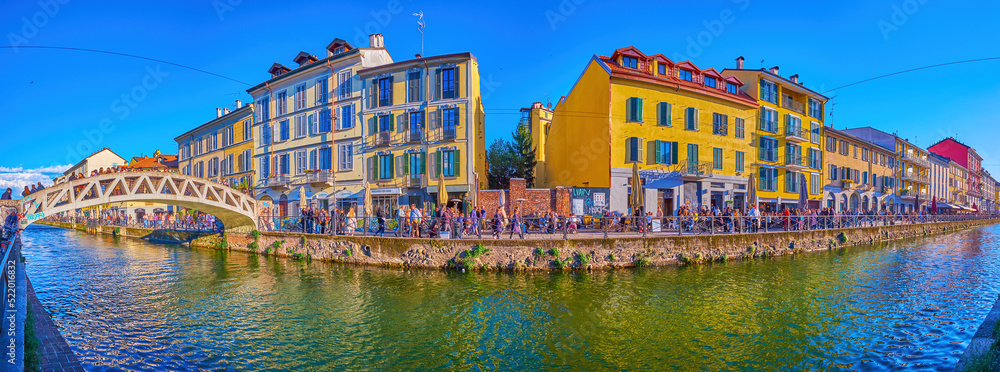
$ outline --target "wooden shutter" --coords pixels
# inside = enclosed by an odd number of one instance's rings
[[[401,120],[400,121],[400,126],[398,129],[399,132],[405,132],[409,126],[409,115],[411,115],[407,112],[403,112],[400,116]]]
[[[425,174],[427,173],[426,166],[426,155],[427,155],[426,151],[420,153],[419,159],[420,167],[419,173],[421,174]]]
[[[404,153],[401,157],[402,168],[401,175],[409,175],[410,173],[409,160],[412,155],[412,153]]]
[[[395,115],[393,115],[390,113],[387,117],[389,121],[389,131],[391,132],[395,130],[394,121]]]
[[[456,148],[453,153],[453,172],[455,177],[460,177],[461,173],[461,152],[460,150]]]
[[[425,125],[430,129],[435,129],[439,126],[438,125],[439,110],[435,108],[436,109],[433,109],[428,111],[429,117]]]
[[[441,69],[436,69],[435,72],[436,85],[435,86],[434,99],[439,101],[442,97],[442,78]]]
[[[642,123],[643,119],[643,102],[642,98],[636,98],[637,103],[637,121]]]
[[[442,156],[441,151],[442,150],[438,149],[435,154],[435,176],[437,177],[441,177],[442,171]]]
[[[632,113],[633,111],[633,102],[634,98],[628,98],[626,101],[626,121],[634,121],[634,118]]]
[[[376,155],[368,158],[368,164],[369,162],[368,168],[370,176],[369,179],[372,180],[376,180],[378,176],[378,156]]]
[[[462,137],[458,134],[463,132],[459,129],[462,123],[462,117],[460,107],[460,105],[456,105],[453,113],[455,133],[455,138],[458,139]]]
[[[369,123],[369,131],[368,135],[371,136],[375,135],[377,131],[377,116],[373,115],[368,119]]]
[[[671,160],[671,164],[678,164],[678,142],[671,142],[671,151],[670,149],[672,159]]]
[[[633,156],[633,138],[635,137],[628,137],[630,138],[626,138],[626,143],[625,148],[626,152],[625,157],[625,162],[627,163],[633,161],[634,157]]]
[[[461,65],[456,65],[453,70],[454,82],[454,98],[460,98],[463,96],[460,89],[461,73]]]
[[[389,169],[390,173],[389,174],[390,178],[394,178],[395,176],[396,171],[395,164],[395,156],[394,156],[390,154],[387,156],[389,160]]]
[[[388,102],[390,106],[394,104],[394,96],[393,92],[394,84],[394,76],[390,75],[388,79],[389,81],[389,88],[388,92],[383,92],[383,94],[387,94],[388,96]]]
[[[654,147],[654,151],[652,151],[653,155],[653,164],[660,163],[663,156],[661,149],[661,141],[657,140],[653,141],[652,142],[652,143]]]

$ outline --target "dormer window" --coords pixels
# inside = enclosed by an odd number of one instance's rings
[[[739,88],[736,84],[730,83],[726,83],[726,88],[727,92],[733,94],[737,94],[737,92]]]
[[[629,57],[625,56],[626,57],[622,57],[622,63],[623,67],[631,68],[633,69],[637,69],[638,67],[638,59],[633,57]]]
[[[693,81],[692,71],[686,70],[681,69],[680,71],[679,69],[679,77],[684,80],[689,81]]]
[[[708,87],[715,88],[716,86],[716,80],[715,78],[706,76],[704,79],[704,85]]]
[[[332,53],[335,55],[343,53],[345,50],[346,49],[342,46],[338,46],[332,50]]]
[[[659,64],[658,65],[658,74],[661,75],[666,76],[667,74],[667,68],[666,64],[661,63]]]

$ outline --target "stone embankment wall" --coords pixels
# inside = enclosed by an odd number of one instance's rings
[[[329,236],[294,233],[262,233],[246,235],[204,236],[191,241],[190,246],[229,250],[302,259],[323,260],[367,265],[432,268],[460,268],[496,270],[610,269],[641,266],[657,266],[776,256],[870,244],[950,232],[999,223],[1000,219],[972,221],[789,232],[775,232],[750,234],[682,236],[640,238],[536,239],[517,240],[465,239],[458,240]],[[81,225],[50,223],[47,224],[98,233],[113,234],[113,227],[85,228]],[[119,236],[142,237],[151,234],[149,229],[119,228]]]
[[[992,309],[973,337],[957,365],[955,370],[960,372],[969,371],[996,371],[1000,370],[1000,297]]]

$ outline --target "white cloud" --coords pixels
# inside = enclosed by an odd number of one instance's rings
[[[29,169],[25,169],[21,166],[15,167],[8,167],[0,166],[0,193],[10,187],[13,191],[13,197],[17,198],[21,193],[25,186],[36,185],[40,182],[45,186],[50,186],[54,177],[62,173],[71,167],[71,165],[58,165],[56,166],[48,166]]]

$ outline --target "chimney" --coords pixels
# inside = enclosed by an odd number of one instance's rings
[[[736,59],[736,69],[743,69],[744,58],[745,57],[741,56]]]
[[[798,84],[799,82],[799,76],[800,75],[796,74],[789,77],[789,79],[794,83]]]
[[[236,100],[235,103],[237,109],[243,108],[242,107],[242,101],[240,100]]]
[[[230,113],[231,112],[229,108],[224,108],[223,111],[223,115],[226,115]]]
[[[373,48],[382,48],[384,47],[383,42],[383,35],[381,34],[371,34],[373,35],[369,35],[370,47]]]
[[[542,108],[542,103],[540,102],[535,102],[532,104],[532,108]]]
[[[779,67],[777,66],[775,66],[770,69],[770,72],[775,75],[779,75]]]
[[[216,108],[217,112],[217,118],[220,118],[222,115],[222,109],[220,108]]]

